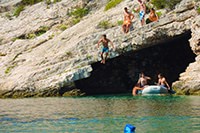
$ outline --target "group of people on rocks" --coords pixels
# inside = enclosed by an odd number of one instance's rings
[[[141,25],[142,27],[145,23],[147,24],[151,22],[159,21],[158,20],[158,15],[156,13],[154,8],[152,8],[151,7],[149,16],[145,22],[146,9],[146,6],[144,1],[140,0],[138,0],[139,4],[139,8],[134,9],[135,12],[139,12],[139,17]],[[128,33],[132,23],[132,21],[134,17],[134,15],[130,12],[129,12],[127,7],[125,7],[124,10],[124,19],[122,27],[124,33]]]
[[[101,43],[103,46],[102,50],[101,51],[101,63],[104,64],[106,63],[106,60],[108,56],[109,51],[109,47],[108,44],[110,43],[112,46],[114,50],[114,46],[112,41],[106,37],[105,33],[103,36],[102,34],[102,38],[98,41],[98,48]],[[129,12],[127,7],[125,7],[124,10],[124,20],[122,26],[122,30],[124,33],[128,33],[132,24],[132,19],[133,21],[134,15],[130,12]],[[141,24],[142,27],[145,23],[145,19],[146,9],[145,1],[147,0],[138,0],[139,4],[139,8],[135,9],[135,11],[139,11],[139,15]],[[152,9],[154,8],[150,9],[150,13],[148,19],[147,18],[146,23],[155,22],[153,21],[158,21],[158,17],[154,9]],[[105,52],[105,56],[104,58],[104,54]]]
[[[145,23],[147,24],[151,22],[158,21],[158,17],[154,9],[152,8],[151,7],[149,16],[145,22],[146,9],[146,5],[145,4],[146,0],[138,0],[139,4],[139,8],[134,9],[135,12],[139,12],[139,17],[141,25],[142,27]],[[110,43],[114,50],[114,46],[112,41],[106,37],[106,34],[103,34],[101,39],[98,42],[98,48],[102,43],[103,47],[101,51],[101,63],[104,64],[106,63],[106,60],[108,56],[109,50],[108,44]],[[124,20],[122,26],[122,30],[125,34],[128,33],[132,24],[132,20],[134,19],[134,15],[130,12],[129,11],[127,7],[125,7],[124,10]],[[135,95],[137,94],[138,90],[142,90],[146,87],[148,82],[146,82],[152,78],[149,77],[144,75],[144,73],[141,73],[141,75],[136,85],[136,86],[133,87],[132,94]],[[159,74],[158,77],[158,82],[157,84],[161,86],[166,87],[169,91],[170,89],[169,85],[167,82],[165,78],[162,74]],[[105,56],[104,58],[104,54],[105,52]]]

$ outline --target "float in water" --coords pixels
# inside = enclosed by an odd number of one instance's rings
[[[151,85],[146,87],[142,90],[141,94],[144,95],[152,95],[157,94],[155,95],[160,94],[169,94],[168,89],[166,87],[154,85]]]

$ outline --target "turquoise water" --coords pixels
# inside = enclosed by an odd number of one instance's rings
[[[200,133],[200,96],[138,96],[134,97],[129,95],[111,95],[109,96],[83,97],[79,98],[38,98],[16,99],[0,99],[0,132],[3,133],[25,133],[29,132],[38,133],[123,133],[124,126],[128,123],[132,124],[136,126],[136,133]]]

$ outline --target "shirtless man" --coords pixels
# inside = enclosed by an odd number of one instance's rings
[[[141,73],[140,77],[136,85],[136,87],[135,85],[132,91],[132,94],[135,95],[137,95],[137,90],[143,90],[147,85],[148,80],[152,79],[151,78],[147,76],[144,75],[144,73]]]
[[[166,79],[161,73],[159,74],[158,75],[158,85],[161,86],[162,86],[168,89],[169,91],[170,89],[170,87],[166,80]]]
[[[139,8],[138,9],[140,12],[139,13],[141,25],[143,26],[145,22],[145,19],[144,19],[146,12],[146,4],[145,6],[144,2],[141,1],[143,0],[138,0],[139,4]]]
[[[111,41],[107,38],[106,37],[105,33],[103,36],[102,34],[102,38],[98,41],[98,49],[101,42],[103,46],[101,53],[101,59],[102,57],[101,63],[105,64],[105,62],[107,58],[109,50],[108,43],[109,43],[109,41],[112,46],[114,50],[114,46],[112,41]],[[106,54],[105,59],[103,56],[104,52]]]
[[[134,17],[134,15],[128,11],[127,7],[125,7],[124,10],[125,11],[124,14],[124,21],[122,27],[124,33],[128,33],[131,25],[133,23],[131,22]]]

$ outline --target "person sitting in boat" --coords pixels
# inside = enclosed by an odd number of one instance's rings
[[[142,73],[141,72],[140,77],[137,83],[132,90],[132,94],[135,95],[137,95],[137,91],[139,90],[143,90],[147,85],[148,87],[147,83],[148,85],[148,80],[151,80],[151,78],[147,76],[144,75],[146,74]]]
[[[169,92],[170,88],[170,87],[166,79],[163,75],[164,74],[159,73],[158,76],[158,85],[162,87],[164,87],[168,89]]]

